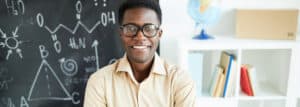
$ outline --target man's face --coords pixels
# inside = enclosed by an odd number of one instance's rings
[[[139,29],[135,35],[131,37],[130,37],[120,30],[121,38],[123,42],[127,55],[128,59],[133,62],[138,63],[146,63],[150,61],[151,61],[155,54],[155,52],[158,46],[158,43],[162,34],[162,33],[161,29],[158,29],[157,32],[154,37],[146,37],[142,31],[142,29]],[[157,15],[153,10],[145,8],[135,8],[127,10],[126,10],[124,14],[123,21],[122,25],[126,25],[131,24],[139,27],[140,28],[144,26],[144,25],[153,24],[157,26],[160,26],[159,21]],[[146,31],[146,29],[143,30]]]

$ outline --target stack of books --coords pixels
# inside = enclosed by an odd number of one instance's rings
[[[230,54],[224,51],[221,54],[220,63],[221,64],[217,65],[215,70],[212,74],[212,77],[210,91],[210,95],[214,97],[227,97],[234,96],[234,91],[236,84],[235,85],[236,78],[237,66],[236,61],[233,54]]]

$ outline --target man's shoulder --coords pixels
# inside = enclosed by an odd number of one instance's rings
[[[116,62],[105,66],[99,69],[91,75],[91,79],[92,77],[97,78],[106,77],[110,75],[115,71],[117,64],[119,60],[117,61]]]
[[[169,76],[170,77],[174,79],[179,77],[183,77],[187,79],[190,79],[191,77],[189,72],[183,69],[177,65],[169,63],[165,61],[162,62],[164,62],[164,66]]]
[[[168,62],[164,60],[162,60],[165,68],[166,70],[169,75],[173,75],[179,72],[183,72],[184,70],[179,67],[179,66]]]

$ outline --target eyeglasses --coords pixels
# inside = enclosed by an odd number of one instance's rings
[[[156,36],[157,32],[158,32],[159,28],[157,25],[153,24],[146,24],[141,27],[137,25],[133,24],[126,24],[121,26],[120,27],[120,28],[123,34],[128,37],[132,37],[136,36],[139,30],[141,30],[145,37],[151,38]]]

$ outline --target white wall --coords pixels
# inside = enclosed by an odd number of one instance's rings
[[[160,2],[163,14],[163,22],[162,27],[163,31],[163,36],[161,40],[161,49],[160,47],[161,56],[169,61],[169,62],[177,64],[177,60],[176,47],[176,42],[175,40],[182,37],[187,38],[192,38],[194,30],[194,22],[190,17],[187,12],[187,6],[188,0],[160,0]],[[221,4],[220,6],[222,10],[221,17],[218,23],[209,27],[207,32],[215,36],[234,36],[235,28],[235,14],[234,9],[239,8],[253,8],[266,9],[270,8],[275,9],[280,9],[293,8],[300,9],[300,0],[221,0]],[[298,34],[298,39],[300,39],[300,17],[299,15]]]

